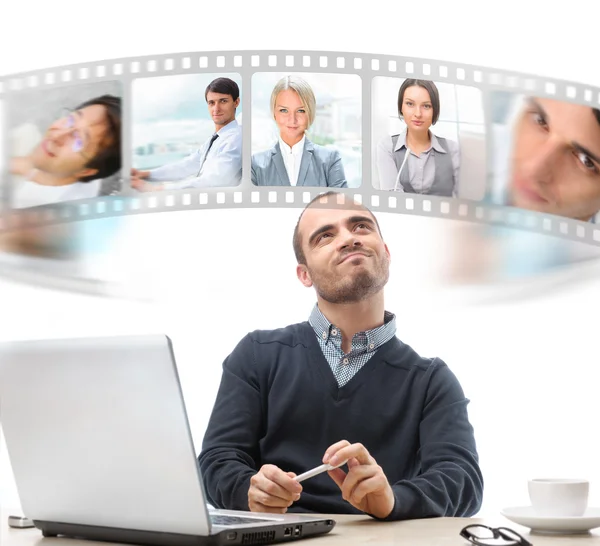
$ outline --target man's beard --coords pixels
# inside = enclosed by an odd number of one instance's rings
[[[327,276],[326,274],[317,274],[309,268],[308,270],[318,295],[324,300],[333,304],[343,304],[356,303],[365,299],[377,293],[383,289],[389,278],[389,268],[387,262],[383,261],[378,263],[375,271],[373,272],[365,268],[346,277]]]

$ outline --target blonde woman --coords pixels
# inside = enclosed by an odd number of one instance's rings
[[[316,101],[313,91],[307,82],[297,76],[286,76],[277,82],[272,92],[270,102],[270,110],[279,130],[279,138],[271,149],[253,155],[251,163],[251,178],[254,185],[267,186],[313,186],[348,187],[339,152],[313,143],[307,138],[306,133],[314,121],[316,109]]]

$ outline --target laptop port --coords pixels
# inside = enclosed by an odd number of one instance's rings
[[[294,529],[294,536],[299,536],[301,533],[301,526],[296,526]]]
[[[292,530],[294,529],[290,527],[286,527],[284,531],[284,537],[288,537],[292,535]]]

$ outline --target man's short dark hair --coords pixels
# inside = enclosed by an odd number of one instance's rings
[[[96,179],[106,178],[118,172],[121,168],[121,135],[122,129],[121,118],[121,98],[111,95],[106,94],[95,98],[90,99],[78,105],[75,110],[83,109],[90,106],[97,105],[104,106],[105,112],[106,122],[108,126],[107,131],[100,144],[99,152],[84,166],[87,168],[98,170],[96,174],[79,178],[79,182],[89,182]]]
[[[205,91],[205,100],[207,100],[207,96],[209,92],[212,92],[221,94],[230,95],[234,102],[239,98],[239,88],[236,82],[228,78],[221,77],[212,81],[207,87]]]
[[[333,200],[337,198],[336,197],[340,192],[330,190],[313,198],[305,207],[299,217],[293,233],[293,247],[296,259],[298,264],[306,265],[306,258],[302,248],[302,242],[299,227],[300,222],[305,211],[317,201],[325,197],[327,198],[326,203],[328,204],[333,201],[334,204],[339,207]],[[381,230],[377,219],[369,208],[361,204],[360,206],[366,210],[373,217],[379,233],[382,236]]]
[[[432,125],[436,123],[439,118],[440,110],[440,105],[439,92],[436,86],[432,81],[417,79],[406,79],[402,84],[399,90],[398,97],[398,113],[401,119],[403,117],[401,111],[405,92],[407,88],[414,86],[418,86],[426,89],[429,95],[433,110]]]
[[[600,125],[600,110],[595,108],[592,108],[594,114],[596,119]]]

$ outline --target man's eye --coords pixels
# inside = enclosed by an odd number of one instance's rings
[[[541,127],[541,128],[546,129],[548,128],[547,120],[545,119],[543,115],[542,116],[538,111],[532,113],[532,117],[534,122],[535,123]]]
[[[80,135],[78,131],[73,134],[74,140],[74,151],[78,152],[82,150],[84,146],[84,144],[83,140]]]
[[[575,154],[577,158],[586,169],[595,174],[599,174],[599,169],[593,161],[588,155],[583,152],[579,152]]]

